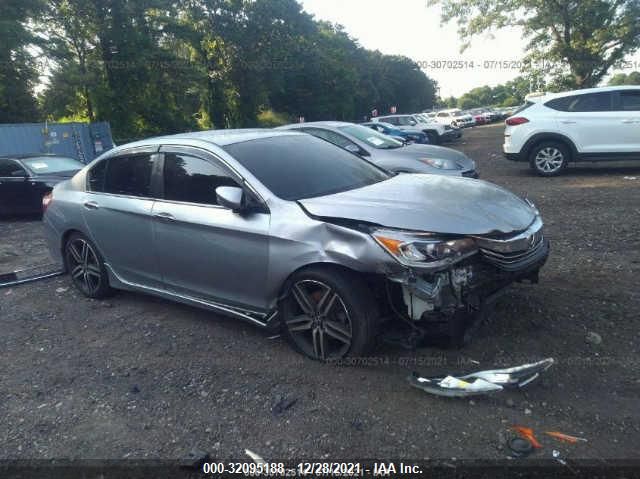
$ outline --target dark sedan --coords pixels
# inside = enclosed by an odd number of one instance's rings
[[[51,191],[56,184],[71,177],[86,165],[72,158],[52,155],[38,154],[20,156],[0,157],[0,215],[14,215],[38,213],[42,212],[42,201],[44,196]]]

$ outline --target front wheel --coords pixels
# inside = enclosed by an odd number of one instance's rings
[[[342,270],[324,267],[312,267],[297,273],[293,276],[289,293],[281,304],[283,333],[294,348],[310,358],[323,361],[361,356],[374,344],[378,316],[374,299],[364,283],[357,275]]]
[[[538,174],[546,177],[559,175],[566,167],[568,163],[570,155],[568,148],[564,144],[556,142],[543,142],[532,149],[529,160],[531,168]]]
[[[428,131],[424,132],[426,133],[429,143],[433,145],[438,145],[440,142],[438,134],[434,131]]]

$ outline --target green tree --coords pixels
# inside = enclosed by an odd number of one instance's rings
[[[442,22],[448,22],[456,18],[461,38],[467,43],[475,35],[496,28],[511,26],[521,27],[525,36],[529,41],[526,47],[528,54],[526,60],[532,65],[542,65],[542,70],[553,77],[557,86],[561,88],[572,87],[580,88],[596,86],[614,65],[640,47],[640,2],[636,0],[430,0],[430,4],[442,4]]]
[[[29,20],[38,15],[42,8],[40,0],[1,0],[0,5],[0,123],[38,121],[39,114],[33,92],[38,78],[36,60],[30,50],[41,43],[35,33],[26,26]]]
[[[640,71],[635,71],[628,74],[623,73],[619,73],[612,76],[608,84],[612,86],[625,85],[640,85]]]

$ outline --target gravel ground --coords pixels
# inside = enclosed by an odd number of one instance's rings
[[[382,346],[357,367],[338,367],[319,364],[296,355],[285,342],[251,326],[201,310],[142,295],[122,292],[105,302],[87,300],[75,292],[66,276],[0,291],[0,458],[179,458],[195,446],[220,459],[245,459],[245,447],[268,459],[457,458],[503,458],[511,424],[533,427],[544,447],[531,457],[550,457],[554,448],[566,458],[639,458],[637,438],[640,431],[640,369],[639,365],[640,257],[640,163],[575,167],[559,178],[545,179],[530,174],[527,165],[508,162],[500,156],[501,126],[465,130],[464,140],[456,145],[477,160],[482,177],[529,197],[541,209],[553,250],[538,285],[515,285],[497,304],[488,324],[482,326],[471,345],[460,350],[429,347],[409,352]],[[526,389],[472,399],[441,399],[409,387],[405,378],[413,369],[425,374],[457,373],[536,360],[551,355],[558,363]],[[24,220],[1,224],[0,272],[21,262],[45,261],[39,222]],[[585,437],[589,442],[567,445],[544,436],[547,429]],[[295,402],[282,412],[276,407],[282,400]]]

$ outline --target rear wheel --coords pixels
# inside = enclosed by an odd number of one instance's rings
[[[531,151],[529,159],[531,168],[540,175],[546,177],[559,175],[567,166],[570,156],[569,150],[564,144],[557,142],[544,142],[535,146]]]
[[[91,241],[83,235],[78,233],[75,233],[70,236],[65,245],[65,258],[67,269],[70,274],[74,286],[87,297],[97,299],[108,297],[113,291],[109,285],[107,273],[102,258]]]
[[[377,328],[377,310],[374,299],[362,280],[354,274],[339,270],[321,267],[313,267],[295,274],[292,279],[289,295],[280,303],[283,314],[283,332],[294,348],[310,358],[323,361],[340,359],[346,357],[361,356],[373,345]]]

